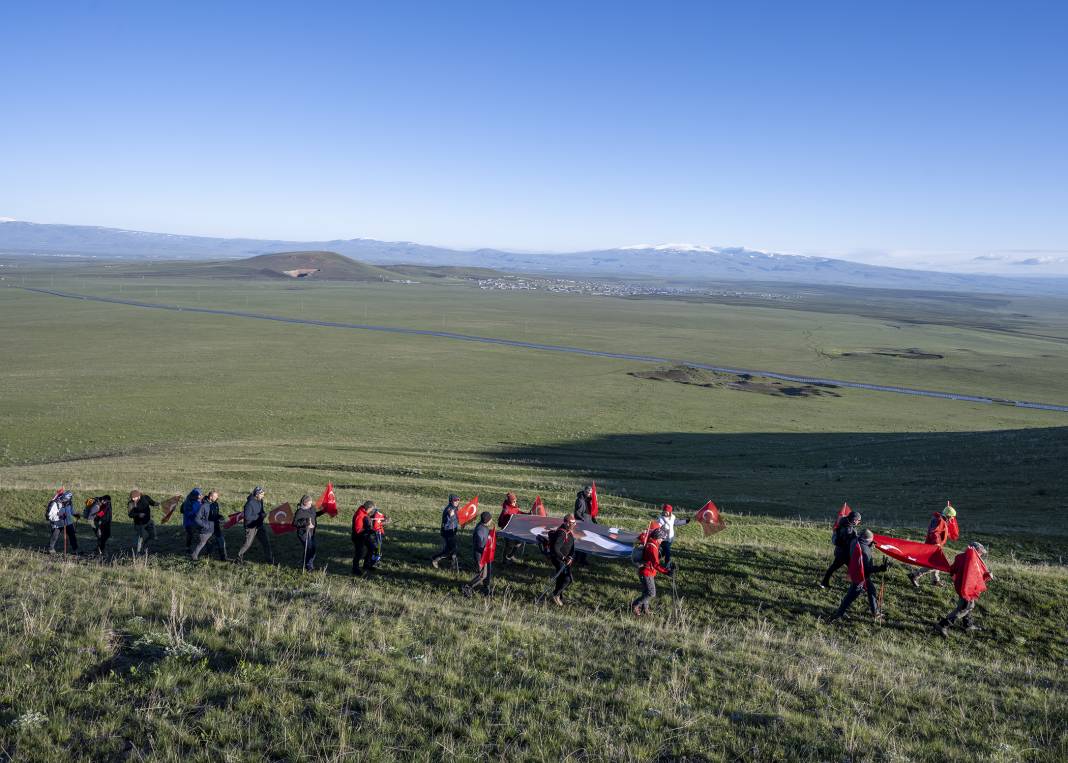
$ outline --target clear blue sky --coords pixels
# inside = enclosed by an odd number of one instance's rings
[[[878,257],[883,253],[1066,252],[1068,241],[1068,3],[901,2],[562,3],[401,3],[6,3],[0,16],[0,216],[171,232],[304,239],[365,236],[458,246],[561,250],[641,243],[682,242]]]

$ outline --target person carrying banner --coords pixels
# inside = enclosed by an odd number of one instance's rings
[[[956,534],[952,531],[956,528],[956,510],[947,502],[946,507],[940,512],[933,513],[929,524],[925,542],[936,545],[941,549]],[[933,574],[933,582],[935,586],[943,586],[939,571],[934,569],[919,569],[911,571],[908,576],[913,586],[919,588],[921,578],[929,574]]]
[[[436,570],[441,560],[448,559],[455,564],[457,560],[456,538],[460,525],[457,513],[460,506],[460,496],[451,493],[447,504],[442,511],[440,531],[443,541],[443,548],[431,560],[431,564]]]
[[[264,501],[265,497],[265,491],[263,487],[257,485],[248,496],[243,508],[243,520],[245,536],[244,541],[236,556],[236,562],[243,563],[245,555],[251,547],[254,541],[258,538],[264,554],[269,564],[275,563],[271,546],[267,531],[263,526],[266,516]]]
[[[293,516],[292,522],[303,550],[303,569],[307,572],[314,571],[314,562],[317,550],[316,537],[316,519],[326,513],[326,509],[316,509],[311,496],[306,494],[301,497],[298,507]]]
[[[209,542],[213,540],[218,525],[219,509],[218,502],[219,492],[213,489],[205,494],[199,504],[194,518],[196,523],[197,537],[196,543],[191,555],[192,561],[198,561],[201,553]],[[220,552],[220,559],[225,560],[225,556]],[[221,535],[221,528],[218,529]]]
[[[587,485],[584,489],[578,492],[574,506],[573,514],[576,522],[588,521],[591,522],[597,522],[592,513],[593,499],[593,485]],[[580,566],[588,566],[588,557],[585,552],[579,551],[575,555],[575,562]]]
[[[185,533],[186,550],[191,556],[200,533],[200,528],[197,521],[197,517],[200,511],[202,502],[202,494],[199,488],[193,488],[182,503],[181,510],[183,521],[183,526]]]
[[[638,574],[641,587],[641,593],[631,604],[631,608],[634,615],[639,617],[649,612],[649,603],[656,595],[655,578],[657,574],[674,575],[674,565],[664,565],[660,560],[660,545],[666,537],[666,532],[661,526],[647,532],[643,546],[642,559],[642,565],[639,569]]]
[[[555,604],[562,607],[564,603],[563,596],[565,590],[573,581],[571,567],[574,557],[574,530],[576,523],[575,517],[569,514],[564,517],[560,526],[548,533],[548,545],[549,558],[555,569],[555,585],[552,595],[552,599]]]
[[[136,540],[134,548],[135,553],[148,552],[148,543],[156,541],[155,525],[151,516],[151,508],[159,505],[152,498],[135,489],[129,494],[128,509],[128,515],[133,521]]]
[[[353,545],[352,575],[359,578],[366,573],[370,572],[374,565],[372,539],[372,527],[369,516],[369,511],[374,508],[374,501],[366,501],[357,508],[352,519],[351,530],[351,538]],[[363,569],[359,566],[363,559]]]
[[[367,501],[364,506],[369,506],[367,517],[370,532],[369,537],[371,549],[371,569],[374,569],[381,560],[384,540],[384,525],[390,521],[373,501]]]
[[[675,525],[681,526],[687,524],[689,520],[681,518],[674,514],[672,505],[664,503],[661,508],[661,512],[657,519],[660,526],[664,529],[666,536],[661,545],[661,555],[664,563],[667,564],[671,562],[671,550],[673,541],[675,537]]]
[[[496,543],[496,530],[491,529],[492,515],[488,512],[482,512],[479,521],[472,534],[472,556],[477,572],[468,583],[462,586],[461,590],[465,597],[470,597],[478,588],[487,597],[492,594],[492,585],[493,565]]]
[[[872,556],[874,537],[870,530],[863,530],[851,544],[848,571],[851,584],[838,609],[827,621],[833,622],[842,618],[853,602],[862,592],[866,592],[870,611],[876,622],[883,621],[883,615],[879,608],[874,575],[888,570],[891,565],[889,560],[878,566],[874,565]]]
[[[78,550],[73,507],[73,495],[71,491],[63,490],[56,494],[49,503],[46,512],[46,517],[50,527],[49,554],[55,554],[57,545],[60,539],[64,538],[64,551],[76,554]]]
[[[852,543],[857,537],[857,530],[862,519],[861,514],[855,511],[851,511],[845,516],[839,517],[836,521],[832,534],[832,540],[834,551],[834,558],[818,586],[825,589],[829,586],[831,577],[836,570],[849,564],[849,557]]]
[[[498,529],[504,529],[507,525],[511,517],[522,512],[515,493],[510,491],[502,504],[502,509],[497,522]],[[504,547],[504,561],[518,561],[517,554],[522,548],[524,544],[514,540],[506,539]]]
[[[950,574],[959,598],[956,608],[936,623],[935,630],[943,637],[949,637],[949,630],[960,617],[965,632],[981,630],[981,627],[973,622],[972,615],[979,597],[986,588],[986,583],[993,578],[984,560],[987,555],[987,549],[981,543],[971,542],[965,551],[956,555],[950,569]]]
[[[91,520],[94,532],[97,539],[97,555],[104,556],[106,544],[111,535],[112,517],[112,506],[110,494],[86,499],[83,518]]]

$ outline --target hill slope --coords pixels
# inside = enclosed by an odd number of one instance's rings
[[[323,251],[294,251],[260,255],[244,259],[228,261],[213,261],[153,262],[150,269],[131,270],[127,275],[137,276],[141,275],[208,278],[279,279],[334,281],[386,281],[403,279],[403,275],[343,256],[335,252]]]

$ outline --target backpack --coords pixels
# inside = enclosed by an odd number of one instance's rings
[[[648,539],[648,531],[640,534],[631,550],[630,559],[632,565],[639,569],[643,568],[645,564],[644,555],[645,546]]]
[[[551,547],[555,537],[554,534],[559,532],[558,528],[557,530],[552,530],[543,535],[540,534],[536,536],[538,547],[542,554],[547,557],[551,555]]]
[[[57,525],[61,521],[63,512],[61,504],[55,499],[49,501],[46,507],[45,514],[45,521],[53,525]]]

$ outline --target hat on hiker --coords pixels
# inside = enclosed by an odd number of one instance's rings
[[[264,488],[261,486],[255,486],[252,492],[252,495],[256,495],[261,494],[265,492]]]
[[[873,542],[874,535],[870,529],[865,529],[858,538],[862,541],[869,544]]]
[[[449,497],[449,503],[452,503],[460,500],[459,496],[455,494],[450,494]]]
[[[667,514],[671,514],[673,511],[673,506],[666,503],[662,505],[662,511]]]
[[[851,511],[847,518],[848,522],[852,525],[859,525],[861,521],[861,514],[855,511]]]
[[[957,513],[954,507],[947,503],[947,505],[941,513],[945,516],[951,518],[955,517]]]
[[[981,557],[985,557],[988,553],[985,546],[979,542],[971,542],[968,547],[974,548]]]

